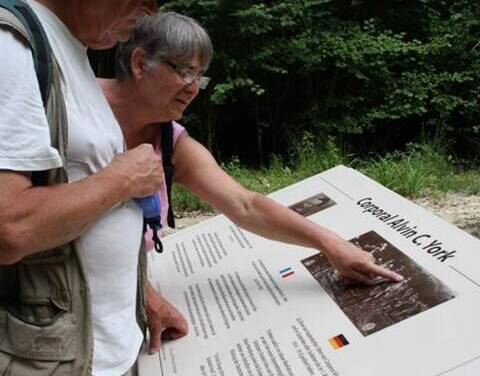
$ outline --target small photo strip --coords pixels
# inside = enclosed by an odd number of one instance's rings
[[[316,213],[322,211],[331,207],[338,204],[322,192],[316,195],[289,206],[289,208],[293,210],[302,216],[307,217]]]

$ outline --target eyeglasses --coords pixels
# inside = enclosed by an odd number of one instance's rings
[[[206,89],[211,79],[210,77],[204,76],[199,75],[189,68],[181,67],[175,64],[168,60],[163,60],[185,83],[189,85],[196,81],[200,89]]]

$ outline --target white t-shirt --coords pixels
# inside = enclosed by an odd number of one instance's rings
[[[131,199],[105,212],[79,239],[85,262],[92,293],[94,342],[94,352],[93,369],[95,376],[118,376],[124,374],[134,363],[143,339],[135,315],[136,299],[138,254],[142,233],[142,213]],[[55,15],[42,5],[30,1],[44,27],[63,74],[63,90],[67,105],[68,133],[67,172],[71,183],[95,173],[109,164],[115,155],[124,151],[124,143],[121,130],[97,82],[88,62],[86,47],[81,44]],[[58,167],[61,163],[58,153],[50,147],[49,134],[30,50],[4,30],[0,30],[0,44],[2,48],[0,59],[0,169],[32,171]]]
[[[0,28],[0,85],[0,169],[5,169],[19,171],[40,171],[60,167],[62,162],[56,149],[50,147],[50,138],[48,125],[35,72],[31,50],[18,40],[12,33]]]

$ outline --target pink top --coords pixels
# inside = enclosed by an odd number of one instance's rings
[[[169,207],[168,202],[167,189],[166,184],[164,178],[164,182],[158,192],[161,204],[161,216],[162,228],[159,232],[159,237],[163,236],[165,226],[166,226],[168,210]],[[180,135],[184,132],[186,132],[184,127],[179,124],[180,123],[173,122],[173,151]],[[148,250],[152,249],[154,245],[152,239],[152,233],[151,229],[147,226],[147,231],[145,235],[146,245],[146,249]],[[158,136],[154,149],[159,158],[162,162],[162,152],[160,138],[161,133],[159,128],[158,133]]]

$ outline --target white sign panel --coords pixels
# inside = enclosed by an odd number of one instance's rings
[[[190,334],[182,339],[165,343],[159,355],[140,354],[140,376],[253,376],[291,376],[308,375],[331,376],[480,376],[480,345],[477,340],[480,334],[480,241],[378,184],[354,170],[340,166],[272,194],[272,198],[373,253],[378,263],[398,272],[406,278],[403,282],[351,287],[345,286],[328,263],[324,255],[314,250],[267,240],[240,229],[222,215],[164,239],[165,254],[150,253],[150,279],[161,293],[183,313],[189,322]]]

